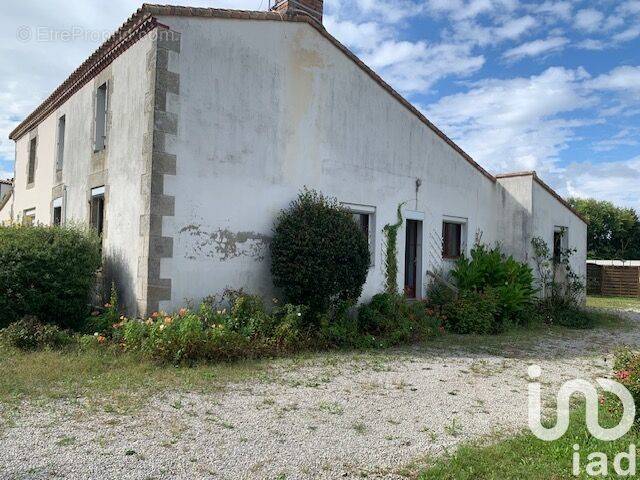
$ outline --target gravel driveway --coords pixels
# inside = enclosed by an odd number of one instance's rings
[[[540,363],[546,388],[575,377],[589,378],[610,373],[611,350],[623,343],[640,346],[640,325],[628,331],[599,330],[550,334],[536,340],[496,339],[478,346],[470,339],[455,339],[453,347],[444,338],[426,346],[368,354],[323,354],[301,361],[286,359],[274,361],[267,374],[249,382],[235,383],[212,395],[173,391],[150,399],[143,409],[124,415],[89,408],[83,399],[23,405],[11,425],[0,433],[0,478],[229,478],[287,478],[401,478],[412,473],[428,457],[451,449],[461,442],[494,434],[506,434],[526,427],[526,404],[527,365]],[[625,313],[634,323],[640,320],[640,313]]]

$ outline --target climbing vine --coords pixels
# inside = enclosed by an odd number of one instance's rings
[[[397,251],[397,237],[399,228],[402,226],[403,220],[401,208],[407,203],[403,202],[398,205],[397,212],[397,222],[393,224],[388,224],[384,226],[383,231],[385,237],[386,251],[384,261],[385,277],[385,288],[388,293],[397,294],[397,276],[398,272]]]

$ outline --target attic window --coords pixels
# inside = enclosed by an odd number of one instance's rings
[[[95,137],[94,141],[95,147],[95,151],[103,150],[106,146],[106,123],[108,93],[107,84],[106,82],[97,88],[96,95],[95,124]]]

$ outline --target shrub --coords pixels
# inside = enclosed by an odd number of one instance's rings
[[[426,306],[423,302],[410,302],[401,295],[386,293],[381,293],[373,296],[370,302],[361,306],[358,312],[358,327],[361,335],[371,335],[380,345],[395,345],[413,340],[423,339],[436,334],[440,325],[439,321],[436,316],[428,313]]]
[[[98,333],[106,335],[111,335],[113,331],[114,325],[118,324],[121,318],[119,310],[119,306],[117,292],[114,284],[112,284],[109,302],[104,307],[104,311],[101,313],[97,310],[93,312],[91,316],[84,321],[81,327],[81,331],[88,334]]]
[[[338,205],[336,199],[330,199],[314,191],[304,190],[286,211],[281,212],[277,220],[271,245],[272,265],[271,269],[275,286],[280,287],[289,303],[308,305],[314,313],[327,309],[332,300],[355,300],[360,296],[367,274],[370,262],[368,243],[367,239],[353,219],[350,213]]]
[[[259,297],[244,294],[240,292],[226,292],[224,297],[232,303],[229,311],[213,299],[207,299],[194,311],[183,308],[176,314],[155,313],[144,321],[127,319],[114,325],[113,339],[120,338],[125,349],[141,352],[159,361],[177,364],[206,360],[229,359],[274,354],[294,349],[306,344],[307,338],[301,324],[306,314],[306,307],[287,304],[268,313]]]
[[[623,348],[618,350],[615,354],[613,367],[615,379],[626,387],[632,395],[636,406],[636,422],[640,416],[640,410],[637,405],[640,405],[640,354],[627,348]]]
[[[8,344],[16,348],[23,350],[35,350],[47,348],[58,348],[71,343],[72,339],[69,334],[61,330],[55,325],[49,325],[40,323],[36,318],[27,316],[11,325],[2,331],[2,338]]]
[[[500,333],[512,325],[522,325],[528,321],[527,315],[534,300],[535,290],[533,286],[533,275],[532,270],[527,264],[518,262],[511,257],[505,257],[498,246],[491,249],[481,244],[476,244],[472,250],[470,258],[462,257],[457,261],[454,269],[451,273],[461,292],[468,292],[472,291],[482,293],[492,291],[486,296],[496,300],[495,323],[490,329],[493,333]]]
[[[498,300],[495,292],[491,289],[487,289],[483,292],[472,290],[462,291],[454,301],[444,306],[443,311],[443,318],[446,329],[458,334],[492,334],[501,332],[507,327],[500,322]]]
[[[69,227],[21,226],[0,226],[0,311],[0,326],[8,324],[26,315],[33,315],[47,323],[53,323],[65,328],[76,328],[87,315],[89,298],[95,279],[95,274],[101,262],[99,237],[92,230]]]

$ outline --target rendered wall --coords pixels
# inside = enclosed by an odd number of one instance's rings
[[[142,159],[145,134],[149,128],[150,111],[145,104],[150,88],[147,58],[154,48],[154,38],[150,35],[137,42],[120,56],[96,78],[83,87],[53,113],[37,126],[32,134],[26,134],[16,142],[15,187],[13,198],[14,213],[18,216],[26,209],[36,208],[36,222],[50,224],[52,220],[52,200],[60,195],[65,197],[63,212],[67,223],[89,223],[89,199],[91,187],[106,186],[105,225],[103,248],[105,259],[105,279],[116,281],[124,304],[130,309],[135,306],[138,295],[136,281],[141,250],[140,237],[140,218],[146,207],[141,197],[141,177],[146,167]],[[93,131],[94,101],[95,89],[105,81],[109,83],[107,148],[102,152],[94,154]],[[61,177],[56,178],[55,165],[57,120],[62,115],[66,115],[66,130],[64,164]],[[29,137],[37,133],[38,142],[34,188],[26,189],[26,179]]]
[[[397,205],[403,201],[410,216],[424,219],[424,249],[422,271],[441,265],[441,226],[443,215],[468,218],[469,243],[477,230],[482,230],[485,241],[495,241],[495,183],[486,178],[311,26],[284,22],[166,17],[159,20],[181,34],[180,54],[171,57],[171,69],[180,74],[180,91],[172,106],[177,114],[178,134],[168,151],[177,156],[176,176],[165,176],[164,193],[175,196],[175,216],[163,219],[163,235],[174,238],[172,256],[161,260],[161,277],[171,279],[171,299],[160,304],[165,309],[177,308],[186,298],[194,299],[237,286],[267,296],[272,295],[268,246],[275,216],[292,201],[303,186],[314,188],[345,202],[376,207],[375,263],[365,285],[365,298],[382,289],[383,225],[395,221]],[[403,284],[405,230],[399,232],[399,289]],[[416,196],[416,181],[419,177],[423,182]]]

